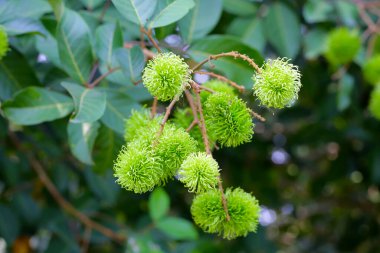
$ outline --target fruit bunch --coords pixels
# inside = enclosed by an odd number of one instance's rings
[[[172,53],[160,53],[149,61],[143,72],[143,82],[148,91],[159,101],[171,101],[164,115],[157,115],[146,108],[139,111],[133,111],[130,118],[125,121],[125,144],[122,148],[114,165],[114,174],[119,184],[127,190],[137,193],[144,193],[175,178],[182,182],[189,192],[196,194],[191,207],[191,212],[195,222],[206,232],[216,233],[229,240],[256,230],[259,218],[260,206],[255,197],[239,188],[223,189],[219,165],[212,155],[213,148],[217,145],[221,147],[235,147],[251,141],[254,132],[253,113],[245,101],[240,98],[234,88],[229,83],[218,80],[211,80],[201,85],[192,80],[192,71],[184,59]],[[277,109],[289,106],[297,99],[301,85],[299,72],[296,66],[290,64],[288,59],[267,60],[252,78],[254,82],[253,91],[263,106]],[[186,96],[190,107],[174,108],[174,103]],[[174,115],[169,119],[170,114]]]

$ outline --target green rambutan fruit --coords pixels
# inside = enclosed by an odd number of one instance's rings
[[[234,88],[227,83],[216,79],[212,79],[202,84],[202,86],[206,87],[216,92],[223,93],[231,94],[232,95],[236,95],[235,90]],[[201,101],[204,102],[205,102],[210,94],[210,92],[203,90],[200,93]]]
[[[0,60],[4,57],[9,49],[9,46],[8,37],[4,27],[2,26],[0,26]]]
[[[222,146],[231,147],[235,147],[241,144],[251,141],[254,124],[253,124],[250,110],[244,101],[233,95],[224,93],[214,93],[209,96],[204,105],[205,121],[208,135],[214,140],[218,141]]]
[[[301,76],[297,66],[290,64],[288,59],[284,58],[278,58],[278,59],[266,61],[262,67],[261,73],[256,73],[253,77],[254,85],[253,87],[254,93],[260,101],[261,104],[269,108],[277,108],[279,109],[292,104],[298,97],[298,93],[301,86],[300,78]]]
[[[357,31],[350,31],[347,27],[342,27],[333,30],[328,34],[326,42],[326,48],[324,54],[326,58],[332,65],[336,66],[345,64],[351,62],[359,52],[361,44],[361,39]]]
[[[239,188],[233,189],[227,189],[225,195],[227,202],[228,212],[231,219],[227,221],[226,216],[221,199],[221,193],[217,189],[208,191],[198,195],[194,198],[191,208],[191,213],[196,224],[204,231],[210,233],[217,233],[226,239],[233,239],[240,236],[245,236],[250,232],[255,232],[259,221],[260,207],[258,202],[255,197]]]
[[[115,181],[127,190],[137,193],[143,193],[152,190],[155,186],[159,184],[163,174],[162,162],[159,157],[155,156],[150,146],[137,140],[126,144],[128,145],[122,147],[114,164],[114,176],[118,179]]]
[[[371,84],[374,85],[380,85],[380,55],[376,55],[366,61],[363,67],[363,71],[365,79]]]
[[[380,86],[378,86],[373,90],[372,90],[369,102],[369,110],[374,117],[379,120],[380,120]]]
[[[171,53],[161,53],[156,55],[153,59],[149,61],[143,72],[142,80],[145,86],[151,94],[161,101],[165,101],[172,100],[175,96],[180,95],[183,91],[185,87],[191,79],[189,66],[186,64],[182,58],[170,52]]]
[[[150,112],[149,110],[144,108],[144,109],[138,111],[136,110],[132,110],[131,115],[126,121],[125,124],[125,130],[124,137],[127,142],[129,142],[135,139],[140,137],[142,133],[143,134],[146,133],[148,129],[153,129],[158,131],[159,126],[161,119],[162,121],[162,116],[157,116],[152,119],[151,120]]]
[[[164,183],[170,178],[174,176],[181,165],[188,155],[198,150],[196,141],[182,128],[178,128],[171,124],[167,124],[164,129],[156,144],[153,144],[154,155],[158,157],[162,163],[163,171],[164,169],[163,175],[161,178],[162,183]]]
[[[204,192],[214,188],[218,183],[218,179],[220,174],[219,169],[218,163],[212,158],[212,156],[204,152],[199,152],[197,153],[192,153],[184,160],[178,173],[179,179],[189,190],[189,192],[193,192],[198,193]]]
[[[193,114],[190,108],[186,108],[182,109],[178,109],[174,112],[174,116],[171,122],[177,126],[183,128],[183,129],[187,129],[193,121]],[[204,151],[205,149],[201,131],[197,123],[189,132],[188,132],[192,138],[193,137],[197,142],[199,151]],[[215,141],[212,140],[209,135],[209,143],[211,148],[213,148],[214,144]]]

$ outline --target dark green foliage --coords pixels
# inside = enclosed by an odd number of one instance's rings
[[[55,252],[82,252],[88,246],[87,252],[141,252],[195,253],[262,252],[370,253],[379,252],[380,224],[380,148],[378,90],[375,86],[376,64],[371,64],[380,52],[380,35],[367,26],[357,3],[371,4],[363,11],[377,24],[379,9],[376,1],[318,0],[289,1],[205,0],[79,0],[0,0],[0,23],[7,35],[8,49],[0,62],[0,245],[6,247],[5,252]],[[124,190],[116,182],[112,166],[124,141],[124,127],[133,110],[151,106],[152,97],[142,83],[142,71],[153,54],[145,54],[148,50],[157,53],[145,35],[145,49],[140,46],[140,25],[152,30],[151,34],[164,52],[172,52],[183,58],[190,67],[214,54],[235,51],[248,55],[261,67],[266,59],[291,58],[291,63],[300,67],[302,85],[297,101],[289,108],[267,110],[252,92],[254,70],[248,63],[230,56],[208,61],[201,69],[223,75],[247,89],[238,95],[253,110],[266,118],[266,123],[254,118],[255,136],[254,141],[233,149],[218,149],[219,144],[212,141],[213,157],[219,164],[224,186],[240,187],[254,194],[260,201],[262,212],[257,232],[231,240],[207,234],[194,225],[189,209],[193,195],[174,178],[151,193],[139,194]],[[39,163],[62,197],[85,216],[120,235],[126,235],[126,241],[116,242],[87,225],[58,204],[34,169],[30,156]],[[169,119],[171,123],[186,130],[192,122],[192,115],[184,96],[180,96]],[[142,159],[132,164],[147,168],[156,163],[154,170],[143,172],[153,179],[143,190],[151,187],[155,177],[148,172],[159,171],[160,165],[146,157],[152,146],[134,150]],[[341,37],[332,46],[334,53],[326,52],[329,33],[341,28],[357,34]],[[197,151],[205,151],[199,128],[195,126],[189,133],[198,143]],[[158,116],[150,127],[157,129],[168,102],[158,104]],[[62,86],[62,82],[68,82],[84,88],[72,95]],[[157,133],[153,131],[141,131],[144,142],[151,144]],[[90,84],[110,70],[115,70],[91,88]],[[74,118],[90,108],[97,108],[84,117]],[[146,108],[142,122],[149,122],[150,111]],[[213,199],[220,212],[220,195]],[[248,227],[246,223],[238,227],[244,229]]]

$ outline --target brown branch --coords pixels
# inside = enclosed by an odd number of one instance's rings
[[[27,151],[22,147],[20,142],[17,137],[13,132],[9,132],[9,135],[12,141],[16,148],[23,152],[27,157],[29,163],[33,170],[35,171],[43,185],[44,185],[50,194],[54,199],[65,211],[73,216],[81,222],[87,227],[97,231],[109,238],[119,243],[123,243],[127,238],[123,235],[118,234],[112,230],[94,221],[89,218],[84,214],[78,210],[72,205],[62,196],[46,173],[42,165],[32,154]]]
[[[155,116],[157,111],[157,107],[158,101],[157,97],[154,97],[153,103],[151,109],[151,118],[152,120]]]
[[[266,120],[264,117],[257,113],[251,110],[251,112],[252,116],[258,119],[263,122],[267,121]]]
[[[199,122],[198,120],[197,109],[195,105],[194,100],[190,92],[191,91],[185,90],[185,95],[189,104],[190,107],[192,111],[194,120],[197,120]]]
[[[148,38],[149,40],[156,49],[159,52],[157,53],[161,53],[161,50],[159,46],[152,36],[152,31],[150,28],[148,31],[143,27],[140,28],[141,33],[145,34]]]
[[[109,71],[99,77],[90,84],[88,86],[89,88],[93,88],[105,78],[109,75],[116,71],[121,69],[120,67],[117,67],[109,69]]]
[[[199,123],[198,123],[201,130],[203,142],[204,142],[205,148],[206,153],[211,155],[211,151],[210,149],[209,142],[207,134],[207,131],[204,118],[203,111],[201,103],[200,94],[199,96],[200,90],[200,84],[199,86],[196,82],[192,81],[191,83],[190,81],[191,86],[194,90],[196,95],[196,107],[199,114]]]
[[[261,73],[261,69],[259,67],[252,59],[247,56],[243,54],[241,54],[235,51],[231,51],[231,52],[222,53],[214,55],[211,55],[207,58],[202,61],[192,68],[193,71],[195,71],[206,63],[211,61],[212,60],[217,60],[218,58],[227,57],[234,57],[235,59],[239,58],[247,62],[259,73]]]
[[[204,75],[208,75],[216,78],[221,81],[229,83],[230,85],[239,90],[239,92],[244,92],[246,87],[238,85],[237,83],[221,75],[219,75],[213,72],[199,71],[195,71],[193,72],[199,74]]]
[[[203,142],[204,142],[205,148],[206,153],[212,156],[209,144],[208,136],[207,135],[207,131],[204,118],[201,102],[200,95],[199,85],[194,82],[191,82],[191,87],[195,90],[196,98],[196,102],[198,110],[199,116],[199,126],[201,130]],[[230,216],[228,211],[227,200],[225,196],[224,191],[221,180],[219,176],[218,181],[219,190],[221,193],[221,200],[224,210],[226,214],[226,220],[228,221],[230,220]]]
[[[194,119],[190,125],[186,130],[186,132],[192,131],[191,130],[195,125],[197,125],[199,121],[197,120],[199,119]]]
[[[221,178],[219,176],[218,181],[218,186],[219,190],[221,193],[221,200],[224,210],[226,214],[226,220],[229,221],[230,221],[230,216],[228,210],[228,205],[227,200],[225,196],[224,191],[222,184]]]
[[[142,48],[142,50],[144,54],[147,59],[153,59],[156,54],[148,49],[146,48]],[[134,47],[132,46],[139,45],[141,48],[141,43],[134,41],[130,41],[132,42],[128,42],[124,43],[124,48],[129,48],[127,49]]]
[[[166,123],[175,104],[178,101],[179,97],[180,96],[176,96],[171,102],[167,108],[163,119],[162,120],[160,124],[160,129],[157,134],[157,137],[160,137],[164,129]]]
[[[204,90],[210,93],[215,93],[215,91],[207,87],[201,85],[200,84],[198,88],[202,90]]]

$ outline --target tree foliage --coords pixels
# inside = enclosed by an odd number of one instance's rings
[[[380,112],[379,79],[380,31],[378,22],[380,6],[376,1],[356,0],[300,0],[294,1],[204,0],[0,0],[0,238],[12,252],[234,252],[379,252],[380,154]],[[172,143],[185,143],[193,152],[206,150],[201,127],[195,124],[188,134],[184,131],[192,124],[193,112],[187,107],[186,94],[181,96],[161,135],[167,139],[152,149],[135,140],[137,135],[150,141],[159,129],[169,101],[188,88],[180,85],[190,78],[187,66],[195,70],[191,74],[196,82],[212,81],[201,86],[220,93],[211,95],[205,90],[200,91],[199,98],[205,106],[205,125],[218,134],[210,134],[209,143],[220,170],[227,198],[232,198],[231,223],[227,223],[219,191],[197,194],[197,203],[180,181],[187,182],[186,177],[199,178],[197,161],[188,161],[182,168],[182,176],[175,173],[187,156]],[[173,58],[161,63],[180,63],[167,78],[159,61],[150,61],[159,51]],[[174,89],[165,91],[157,106],[150,92],[159,91],[168,78],[176,79]],[[166,185],[140,195],[122,189],[115,181],[119,171],[121,176],[116,180],[127,188],[140,177],[150,180],[131,189],[137,192],[149,191],[158,185]],[[256,230],[245,237],[230,241],[201,232],[192,222],[192,214],[196,224],[229,239]],[[238,128],[240,134],[237,148],[225,148],[237,144],[229,130]],[[252,136],[252,124],[233,124],[250,116],[255,116]],[[159,159],[172,159],[171,170],[165,171]],[[253,219],[252,209],[261,209],[259,226]],[[222,220],[213,226],[206,225],[211,214]],[[218,167],[205,156],[211,170],[217,176]],[[213,178],[206,178],[205,187],[217,187]],[[196,208],[201,200],[210,205],[210,209]],[[291,58],[291,64],[298,65],[301,76],[294,72],[296,68],[282,57]],[[232,116],[221,125],[220,114]],[[135,173],[125,175],[126,162]],[[163,70],[162,74],[154,76],[148,70]],[[267,97],[268,91],[277,96],[275,102]],[[198,191],[198,186],[187,184],[191,191]],[[228,53],[215,60],[207,57]],[[141,129],[139,125],[148,125],[152,130]],[[200,70],[195,67],[206,59]],[[252,58],[261,72],[250,63]],[[167,176],[156,175],[158,169]],[[260,206],[250,200],[258,198]],[[231,103],[240,108],[236,113]],[[167,181],[175,176],[180,180]]]

